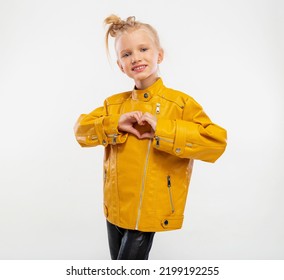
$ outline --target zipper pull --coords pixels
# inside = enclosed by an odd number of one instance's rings
[[[172,187],[171,186],[171,178],[168,174],[167,179],[167,180],[168,188]]]
[[[159,143],[160,139],[158,136],[155,136],[156,144],[157,147],[159,147]]]
[[[113,135],[112,144],[116,145],[114,144],[116,144],[116,139],[118,135],[116,134]]]
[[[160,103],[156,103],[156,114],[159,114],[160,112]]]

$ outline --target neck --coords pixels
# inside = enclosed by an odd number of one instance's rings
[[[145,89],[149,87],[153,84],[159,79],[158,75],[153,76],[155,77],[149,77],[148,79],[142,80],[136,80],[135,83],[135,88],[141,90]]]

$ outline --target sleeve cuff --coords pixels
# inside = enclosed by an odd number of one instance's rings
[[[119,114],[117,114],[113,115],[105,116],[103,126],[104,124],[105,132],[105,133],[109,139],[108,143],[109,142],[111,144],[124,143],[126,140],[128,136],[128,133],[122,133],[122,132],[118,130],[118,123],[120,116]]]

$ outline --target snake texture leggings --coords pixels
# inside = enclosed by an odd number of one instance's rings
[[[109,245],[111,257],[112,260],[147,260],[152,246],[153,239],[155,232],[143,232],[135,230],[130,230],[121,228],[112,224],[107,221],[107,228]]]

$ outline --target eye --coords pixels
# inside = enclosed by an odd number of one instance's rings
[[[122,53],[122,58],[126,58],[127,57],[131,55],[129,54],[131,53],[127,52],[123,54]]]
[[[148,49],[149,48],[141,48],[141,52],[146,52]]]

